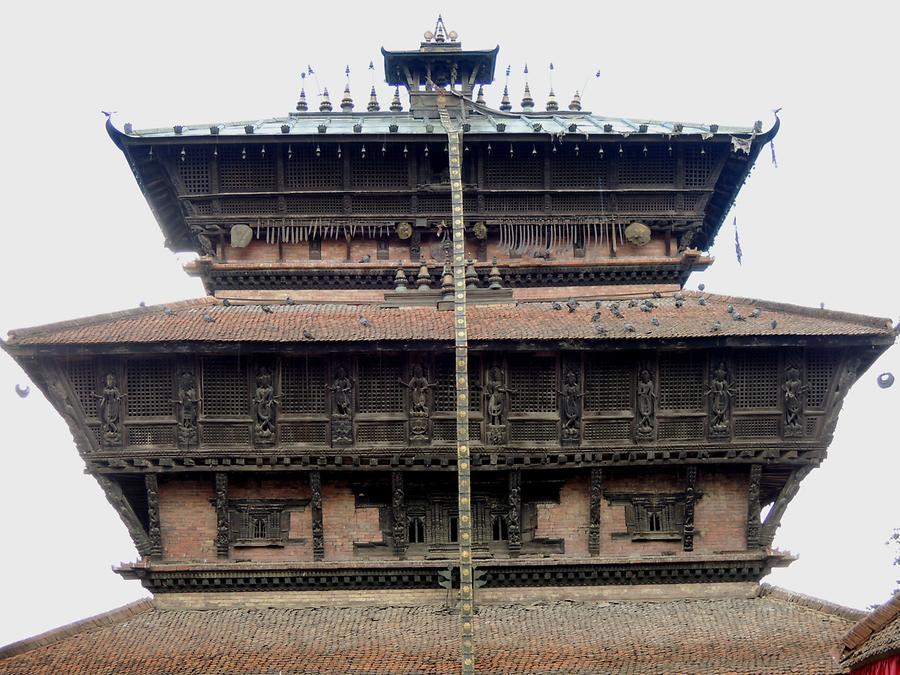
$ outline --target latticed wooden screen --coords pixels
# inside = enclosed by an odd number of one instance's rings
[[[410,212],[411,208],[411,202],[409,197],[401,196],[353,196],[351,209],[353,213],[366,214],[405,214]]]
[[[435,359],[435,369],[430,378],[436,385],[432,390],[432,410],[437,413],[453,413],[456,409],[454,374],[454,366],[452,356],[448,356]],[[476,357],[470,355],[468,365],[470,394],[469,408],[471,412],[481,412],[480,369],[480,360]]]
[[[773,438],[778,436],[779,422],[779,417],[772,415],[767,416],[749,415],[741,415],[734,418],[734,432],[736,437],[757,437]]]
[[[201,425],[201,444],[214,447],[219,446],[245,446],[250,444],[250,430],[248,424],[235,424],[205,423]]]
[[[576,142],[565,142],[556,146],[556,151],[551,153],[550,172],[552,188],[583,188],[596,189],[606,187],[608,179],[608,163],[605,150],[603,157],[599,153],[599,147],[584,144],[579,146],[578,154],[575,153]]]
[[[513,195],[485,195],[485,212],[512,212],[516,213],[535,212],[544,212],[544,197],[540,194],[521,194]]]
[[[343,200],[341,195],[294,195],[286,197],[286,207],[288,213],[301,215],[310,214],[338,214],[343,212]]]
[[[807,352],[806,373],[806,382],[808,387],[806,403],[808,408],[818,410],[823,410],[831,381],[836,367],[836,358],[833,352],[825,350],[811,350]]]
[[[559,436],[558,426],[557,422],[530,420],[516,420],[511,423],[510,435],[511,442],[533,443],[557,443]]]
[[[171,447],[175,445],[175,425],[149,424],[129,426],[127,432],[127,445],[132,446],[156,446]]]
[[[173,146],[172,150],[173,154],[172,163],[176,168],[187,193],[198,194],[210,192],[209,170],[210,152],[208,148],[202,147],[188,147],[181,149]]]
[[[401,362],[398,357],[378,356],[360,357],[358,364],[359,383],[358,400],[358,412],[363,413],[403,413],[403,390],[400,381],[402,375]]]
[[[663,418],[658,421],[658,438],[661,440],[685,440],[696,441],[702,439],[704,424],[704,417],[677,417],[675,418]]]
[[[710,176],[714,162],[720,155],[721,150],[710,148],[702,148],[703,152],[701,155],[701,148],[693,147],[687,147],[683,150],[684,170],[684,186],[688,188],[700,188],[706,185]]]
[[[624,148],[618,160],[618,179],[619,185],[667,185],[674,184],[675,161],[666,148],[654,145],[650,146],[629,146]]]
[[[244,365],[237,357],[214,357],[203,359],[203,412],[206,417],[232,417],[239,416],[244,417],[249,415],[249,394]]]
[[[699,355],[683,354],[662,354],[659,361],[659,409],[664,410],[698,411],[703,408],[705,387],[704,378],[704,364]]]
[[[509,359],[509,387],[513,392],[510,396],[510,414],[531,413],[549,413],[558,411],[558,386],[556,362],[555,357],[517,357]]]
[[[142,359],[126,361],[127,398],[126,399],[128,417],[173,417],[174,413],[173,401],[174,395],[173,372],[172,363],[167,359]]]
[[[409,163],[403,156],[401,147],[394,145],[386,145],[383,153],[379,145],[366,144],[366,157],[361,154],[361,145],[347,146],[351,151],[351,180],[354,188],[405,188],[409,186]]]
[[[596,213],[604,209],[606,202],[602,194],[595,194],[563,193],[552,195],[552,208],[554,212]]]
[[[418,213],[450,214],[451,208],[451,200],[449,195],[428,195],[424,194],[418,196]]]
[[[598,419],[584,421],[584,440],[590,442],[609,442],[627,440],[631,437],[631,419]]]
[[[310,415],[327,413],[325,367],[324,361],[319,358],[284,358],[281,365],[281,412],[286,415],[297,414]]]
[[[746,350],[737,352],[735,356],[735,378],[736,392],[734,398],[734,409],[773,409],[778,407],[779,394],[778,357],[776,352],[768,350]]]
[[[287,445],[296,444],[307,444],[322,445],[326,443],[327,437],[327,422],[319,422],[311,421],[307,422],[287,421],[281,421],[278,426],[279,438],[280,443]]]
[[[221,210],[223,214],[235,215],[252,214],[269,214],[274,213],[277,209],[277,199],[274,197],[232,197],[221,199]]]
[[[489,188],[505,187],[516,188],[539,188],[543,186],[543,157],[541,153],[532,154],[532,147],[525,144],[515,144],[512,149],[514,154],[510,155],[510,144],[502,143],[496,143],[490,155],[484,155],[484,176],[485,186]]]
[[[94,396],[98,389],[98,377],[93,360],[86,360],[74,361],[67,363],[66,370],[69,381],[81,405],[82,409],[87,417],[97,417],[97,401]]]
[[[339,189],[343,187],[342,161],[331,147],[328,152],[323,152],[320,147],[318,156],[316,156],[316,146],[303,144],[301,145],[292,145],[284,160],[286,188],[290,190],[317,189]]]
[[[224,192],[235,191],[264,190],[275,190],[274,146],[270,146],[264,155],[263,150],[266,146],[254,145],[239,146],[235,145],[229,145],[218,148],[218,158],[220,190]]]
[[[361,421],[357,423],[356,442],[360,445],[403,445],[406,441],[406,434],[404,422],[386,420],[388,421]]]
[[[595,412],[624,412],[630,414],[633,408],[635,371],[634,366],[631,362],[619,361],[604,361],[599,357],[593,357],[588,360],[585,365],[584,407],[586,411]]]
[[[675,210],[675,194],[657,193],[659,194],[641,194],[637,195],[629,194],[617,194],[615,198],[617,211],[622,214],[639,213],[661,213],[670,212]]]

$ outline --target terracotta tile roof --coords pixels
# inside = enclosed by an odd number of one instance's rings
[[[316,342],[345,342],[451,340],[453,313],[432,307],[387,307],[374,303],[313,303],[224,306],[221,300],[208,297],[169,305],[142,308],[10,332],[9,346],[44,345],[94,345],[114,343],[207,342],[305,342],[304,331],[309,331]],[[673,296],[642,299],[655,305],[648,311],[642,311],[638,300],[616,300],[622,317],[613,316],[610,300],[601,301],[599,321],[591,321],[596,311],[594,299],[582,299],[576,309],[570,312],[564,300],[471,306],[467,312],[470,341],[641,340],[735,337],[810,336],[869,336],[893,339],[895,333],[887,319],[724,296],[702,295],[685,292],[681,308]]]
[[[412,606],[369,606],[284,609],[148,610],[111,625],[96,627],[6,658],[0,652],[0,675],[109,675],[121,673],[140,675],[302,673],[458,673],[458,617],[436,606]],[[752,599],[736,599],[603,602],[545,602],[505,605],[481,605],[476,622],[478,673],[612,674],[719,673],[766,675],[793,673],[841,673],[827,651],[853,622],[840,613],[789,599],[790,594],[767,593]]]
[[[892,598],[865,616],[842,637],[834,654],[845,668],[856,668],[876,660],[892,655],[900,655],[900,591],[896,591]]]

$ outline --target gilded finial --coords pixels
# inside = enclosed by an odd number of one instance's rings
[[[391,102],[390,109],[393,112],[401,112],[403,109],[399,93],[399,87],[395,87],[395,91]]]
[[[580,92],[576,91],[569,105],[569,111],[579,111],[582,109]]]
[[[559,111],[559,106],[557,99],[556,101],[555,93],[551,87],[546,105],[546,111]]]
[[[511,111],[512,107],[509,96],[508,87],[505,84],[503,94],[499,108],[502,111],[506,112]]]
[[[524,112],[528,112],[532,111],[534,107],[534,100],[531,94],[529,85],[526,81],[523,98],[521,102],[521,106]]]
[[[367,107],[367,112],[376,112],[380,110],[380,104],[378,103],[376,91],[374,86],[371,86],[370,97]]]
[[[484,97],[483,85],[480,85],[478,90],[477,95],[476,103],[482,105],[486,104]]]
[[[298,101],[296,105],[296,110],[300,112],[306,112],[308,109],[308,105],[306,97],[305,91],[302,87],[301,90]]]
[[[320,103],[320,112],[331,112],[333,108],[330,99],[327,87],[323,89],[322,95],[322,99]]]
[[[354,103],[350,91],[349,81],[345,86],[343,95],[340,106],[343,112],[351,112],[354,107]]]

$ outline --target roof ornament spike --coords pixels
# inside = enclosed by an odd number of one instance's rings
[[[581,111],[582,108],[580,92],[576,91],[568,107],[570,111]]]
[[[546,105],[546,111],[559,111],[559,105],[554,91],[553,78],[554,65],[551,61],[549,65],[550,81],[550,89],[548,99]]]
[[[374,85],[371,88],[369,101],[367,107],[367,112],[375,112],[380,111],[380,105],[377,99],[376,91]]]
[[[328,91],[326,86],[322,92],[322,99],[319,108],[321,112],[330,112],[333,110]]]
[[[531,94],[528,78],[528,74],[529,72],[527,62],[524,67],[525,85],[521,106],[524,112],[529,112],[533,111],[534,105],[534,100]]]
[[[483,85],[480,85],[477,93],[476,104],[483,105],[487,105],[484,98],[484,94]]]
[[[502,111],[507,112],[512,109],[508,90],[508,86],[505,85],[504,88],[503,94],[499,108]]]
[[[399,85],[395,89],[393,97],[390,106],[390,110],[393,112],[401,112],[403,109],[399,93]]]
[[[354,109],[354,104],[350,90],[350,69],[348,64],[345,69],[346,81],[342,99],[340,105],[342,112],[350,112]]]
[[[302,88],[296,106],[296,110],[299,112],[308,112],[308,104],[304,88]]]

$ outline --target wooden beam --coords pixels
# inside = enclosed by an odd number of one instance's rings
[[[790,502],[794,497],[799,489],[800,483],[815,466],[810,465],[799,467],[793,470],[779,494],[761,526],[759,545],[765,547],[770,547],[785,511]]]
[[[760,544],[760,513],[761,509],[760,498],[760,484],[762,472],[762,464],[752,464],[750,467],[748,490],[748,510],[746,534],[746,540],[747,550],[752,549],[759,548]]]
[[[109,503],[115,508],[125,525],[140,555],[145,556],[151,555],[152,549],[151,541],[143,525],[117,482],[108,477],[100,475],[94,476],[102,488]]]

